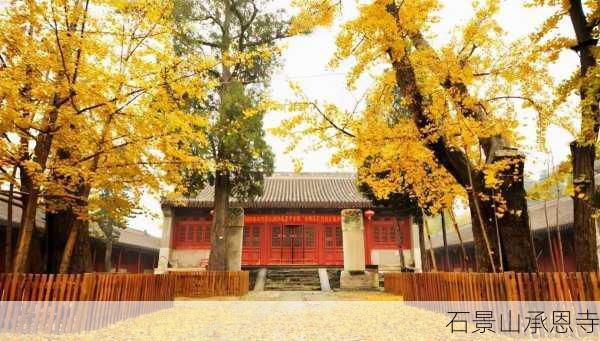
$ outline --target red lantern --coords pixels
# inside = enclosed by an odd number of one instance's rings
[[[364,214],[367,219],[368,220],[370,221],[371,220],[375,213],[374,211],[369,209],[370,210],[365,211]]]

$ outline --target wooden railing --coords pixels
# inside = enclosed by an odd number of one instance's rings
[[[89,273],[87,274],[55,275],[51,274],[0,274],[0,301],[172,301],[174,297],[175,279],[167,275]]]
[[[405,301],[600,301],[599,273],[516,273],[512,272],[498,273],[387,273],[384,277],[385,292],[402,295]]]
[[[247,271],[231,272],[223,272],[202,271],[198,272],[174,272],[169,274],[176,279],[175,296],[180,297],[190,297],[194,298],[224,296],[239,296],[247,294],[249,290],[249,274]]]
[[[34,332],[55,333],[76,332],[97,329],[122,320],[172,307],[175,290],[175,278],[168,275],[136,274],[99,274],[92,273],[72,275],[21,274],[0,274],[0,330],[11,332]]]

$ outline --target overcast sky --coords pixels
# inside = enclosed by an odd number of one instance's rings
[[[333,102],[344,108],[351,109],[370,83],[363,81],[355,92],[348,91],[345,86],[345,68],[330,70],[327,65],[335,49],[335,38],[340,23],[355,16],[357,12],[357,0],[343,0],[343,15],[331,29],[320,29],[308,36],[299,37],[288,40],[282,69],[277,71],[273,78],[271,89],[272,95],[277,101],[284,101],[292,95],[287,85],[290,79],[298,83],[309,97],[323,101]],[[539,25],[548,13],[538,10],[524,9],[522,0],[506,0],[499,18],[500,22],[507,32],[507,39],[523,36]],[[276,171],[293,171],[292,158],[298,157],[304,160],[304,171],[340,171],[328,164],[331,151],[321,149],[308,155],[298,151],[293,155],[284,154],[285,142],[268,134],[268,140],[276,155]],[[440,14],[441,22],[433,28],[438,36],[433,44],[444,43],[450,35],[451,29],[471,18],[471,0],[444,0],[445,6]],[[531,113],[523,113],[522,124],[519,131],[525,139],[524,149],[528,154],[527,169],[532,179],[544,169],[547,156],[535,151],[535,122]],[[551,127],[548,132],[549,147],[553,152],[555,160],[564,160],[568,154],[568,143],[572,138],[559,128]],[[129,221],[131,227],[148,230],[152,234],[159,236],[162,217],[153,218],[143,215]],[[557,78],[563,78],[575,69],[577,62],[576,54],[567,52],[563,54],[553,71]],[[265,128],[275,127],[287,114],[274,112],[265,116]],[[156,198],[146,197],[143,204],[150,211],[160,215],[160,206]],[[288,0],[274,0],[278,6],[287,6]],[[563,29],[568,34],[572,34],[569,25],[564,25]]]

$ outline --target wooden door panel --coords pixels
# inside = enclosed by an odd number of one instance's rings
[[[244,226],[242,246],[243,244],[242,253],[242,265],[260,265],[261,255],[261,234],[262,230],[260,226],[256,226],[250,225],[250,226]]]
[[[342,235],[341,226],[337,225],[326,225],[324,228],[324,238],[323,242],[324,246],[323,258],[322,263],[326,265],[343,265],[343,240]]]
[[[314,226],[290,225],[285,226],[272,226],[271,233],[270,264],[288,264],[292,265],[313,264],[318,264],[317,239],[317,234]]]

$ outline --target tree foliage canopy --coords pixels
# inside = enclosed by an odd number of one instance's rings
[[[492,0],[476,2],[470,20],[452,29],[452,35],[447,43],[439,41],[432,27],[437,22],[441,2],[436,0],[408,1],[375,0],[359,6],[359,16],[343,24],[337,39],[337,50],[330,63],[333,68],[348,60],[352,65],[347,78],[349,87],[354,87],[359,79],[372,76],[375,81],[354,111],[344,110],[328,103],[318,103],[307,98],[294,86],[299,98],[288,107],[298,114],[284,123],[276,132],[281,134],[298,133],[290,139],[297,143],[305,133],[315,134],[338,151],[333,161],[349,160],[358,166],[362,179],[369,184],[377,197],[384,198],[393,193],[407,191],[418,198],[420,204],[434,212],[449,205],[457,196],[465,197],[465,186],[457,183],[457,174],[449,174],[431,149],[431,143],[444,143],[447,148],[461,153],[471,169],[484,173],[486,187],[496,189],[502,181],[497,176],[498,172],[507,169],[510,161],[496,162],[498,146],[519,146],[520,138],[516,132],[519,111],[529,109],[537,113],[539,140],[543,141],[543,130],[552,116],[551,94],[547,86],[551,81],[546,64],[533,58],[528,37],[509,41],[504,38],[506,33],[496,20],[501,2]],[[407,58],[414,70],[424,116],[414,120],[413,100],[399,92],[397,73],[402,58]],[[503,205],[498,197],[498,207]]]

